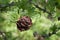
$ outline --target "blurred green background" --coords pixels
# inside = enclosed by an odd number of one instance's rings
[[[60,0],[0,0],[0,31],[2,31],[0,32],[0,40],[35,40],[35,38],[34,37],[33,34],[35,31],[38,32],[41,36],[42,34],[46,34],[53,31],[50,28],[53,27],[54,24],[58,25],[56,27],[60,27],[60,21],[58,20],[58,17],[60,17]],[[25,16],[29,16],[32,19],[32,23],[33,23],[30,29],[26,31],[23,31],[22,32],[21,31],[17,29],[16,21],[22,16],[26,15]],[[45,40],[60,40],[60,30],[57,31],[56,34],[54,34],[48,38],[47,38]],[[38,7],[35,7],[35,5],[34,4],[38,5],[40,7],[46,10],[49,12],[52,13],[52,18],[50,18],[51,15],[48,13],[46,11],[44,12],[44,10],[39,9]],[[13,6],[11,6],[12,4],[9,3],[11,3],[14,2],[14,5]],[[1,32],[4,32],[1,34]],[[30,2],[32,2],[31,4]],[[8,4],[10,4],[9,6]],[[5,39],[4,37],[6,37]],[[5,33],[5,34],[2,34]],[[4,6],[4,5],[6,5]],[[7,6],[5,7],[5,6]],[[3,35],[5,35],[3,36]],[[2,6],[2,7],[1,7]],[[54,29],[54,28],[53,28]]]

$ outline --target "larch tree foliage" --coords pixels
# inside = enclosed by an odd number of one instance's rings
[[[0,40],[60,40],[60,0],[0,0]]]

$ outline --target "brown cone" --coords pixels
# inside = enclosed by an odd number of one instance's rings
[[[22,17],[18,20],[16,24],[17,24],[17,28],[21,31],[28,30],[32,24],[32,22],[31,18],[27,16],[24,16]]]

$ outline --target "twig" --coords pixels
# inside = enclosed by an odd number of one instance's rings
[[[44,12],[48,13],[50,16],[52,13],[48,11],[44,8],[39,7],[38,5],[32,2],[32,0],[29,0],[29,3],[34,5],[34,6],[40,10],[42,10]]]

